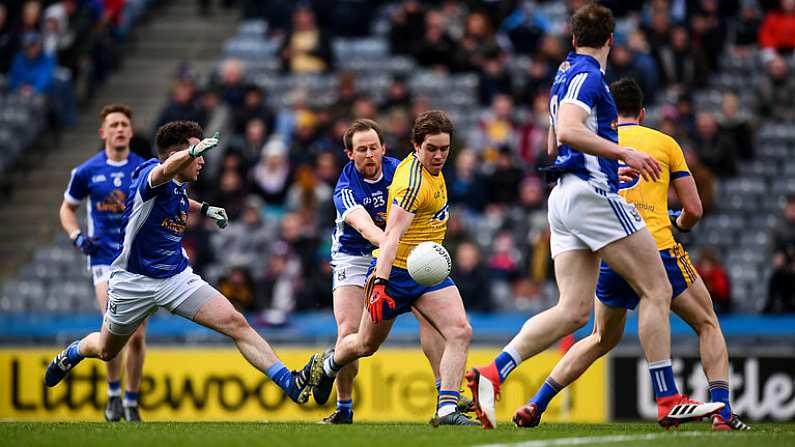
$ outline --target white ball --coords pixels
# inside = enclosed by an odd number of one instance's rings
[[[414,281],[424,286],[432,286],[437,284],[447,278],[451,271],[452,263],[450,255],[443,246],[434,242],[427,241],[419,244],[412,250],[407,259],[407,270]]]

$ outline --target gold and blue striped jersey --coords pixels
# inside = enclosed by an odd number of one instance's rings
[[[392,206],[396,205],[415,216],[409,227],[400,239],[394,263],[394,267],[406,268],[406,261],[411,250],[421,242],[432,241],[441,244],[445,238],[448,215],[447,191],[443,174],[432,175],[412,153],[399,164],[395,172],[392,183],[389,188],[387,211],[388,217]]]

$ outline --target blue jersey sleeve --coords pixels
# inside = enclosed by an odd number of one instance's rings
[[[155,167],[159,165],[159,163],[146,162],[140,166],[134,175],[135,176],[139,177],[138,185],[137,188],[141,195],[143,201],[146,201],[158,195],[159,192],[165,190],[164,186],[171,182],[167,182],[153,187],[150,184],[150,176]]]
[[[566,92],[560,100],[560,104],[567,103],[574,104],[582,108],[589,113],[602,95],[605,94],[605,86],[602,77],[593,72],[584,71],[574,75],[567,86]]]
[[[73,205],[77,205],[89,195],[89,175],[86,169],[82,167],[78,167],[72,170],[69,184],[64,194],[64,199],[69,203]]]
[[[346,183],[342,185],[338,184],[334,192],[333,200],[338,214],[343,221],[348,214],[355,209],[363,207],[360,200],[352,189]]]

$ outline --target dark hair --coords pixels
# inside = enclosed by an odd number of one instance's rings
[[[179,150],[178,146],[187,145],[189,138],[202,138],[202,127],[197,123],[193,121],[173,121],[162,126],[157,130],[156,137],[156,147],[157,155],[161,160],[167,158],[170,152],[174,150]]]
[[[639,116],[643,105],[643,93],[638,83],[633,78],[623,78],[610,84],[610,90],[615,102],[619,116],[635,118]]]
[[[344,132],[343,139],[344,146],[347,151],[353,150],[352,143],[353,135],[358,132],[363,132],[371,129],[375,131],[378,137],[379,143],[383,145],[383,136],[381,128],[376,121],[369,119],[358,119],[353,121],[349,128]]]
[[[448,133],[452,139],[454,126],[445,112],[440,110],[430,110],[420,114],[415,120],[411,132],[411,141],[417,145],[421,145],[427,135],[433,135],[443,133]]]
[[[103,107],[99,115],[103,123],[108,115],[112,113],[120,113],[126,116],[131,121],[133,113],[131,108],[124,104],[109,104]]]
[[[600,48],[605,45],[610,35],[614,31],[615,23],[611,10],[605,7],[595,3],[591,3],[577,10],[571,18],[572,35],[574,36],[577,47],[581,47]]]

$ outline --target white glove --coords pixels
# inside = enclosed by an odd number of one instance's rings
[[[206,202],[203,202],[200,210],[201,214],[205,215],[215,220],[218,227],[222,229],[226,227],[228,223],[228,217],[224,208],[219,207],[211,206]]]
[[[218,145],[220,133],[219,132],[215,132],[212,138],[205,138],[195,145],[188,148],[189,155],[193,158],[197,158],[201,156],[206,152],[212,149]]]

